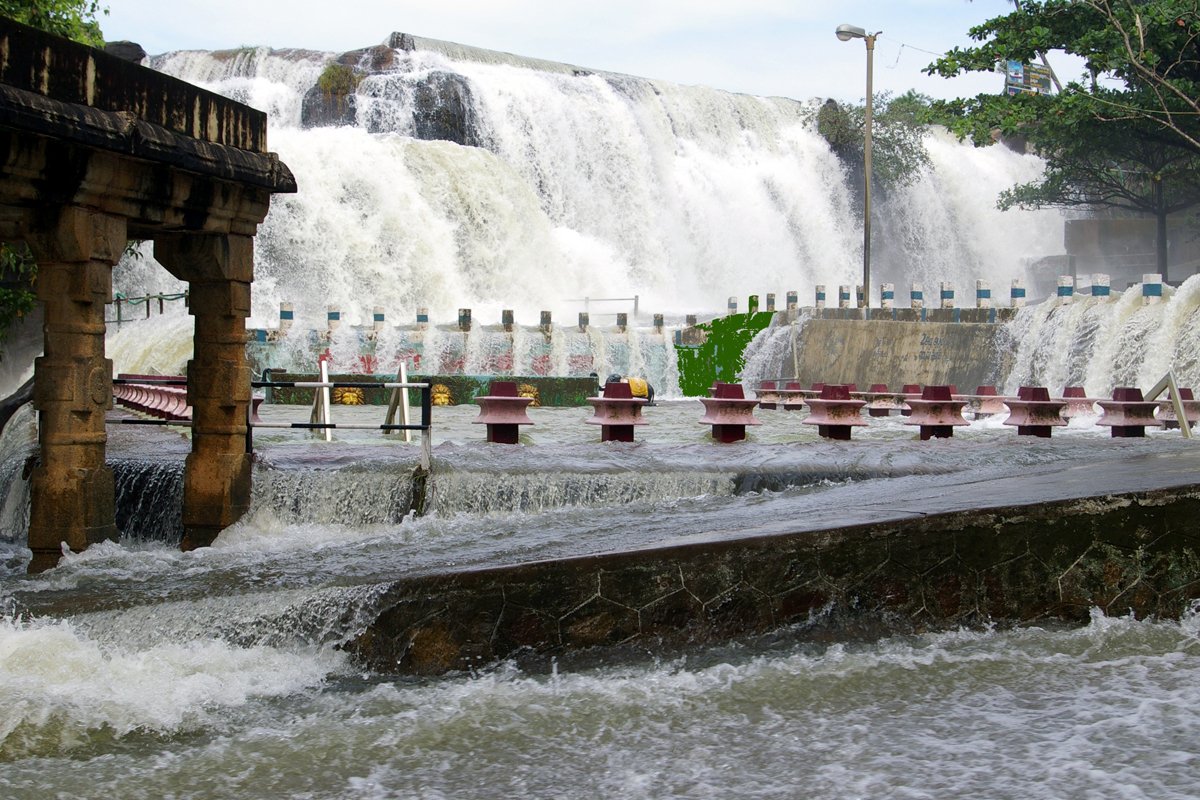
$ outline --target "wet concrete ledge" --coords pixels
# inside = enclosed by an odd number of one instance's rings
[[[376,621],[350,648],[368,665],[384,672],[430,674],[472,668],[513,657],[536,667],[554,657],[622,651],[655,654],[768,634],[786,628],[788,637],[825,640],[959,627],[1086,621],[1093,607],[1112,615],[1178,617],[1200,593],[1200,487],[1176,457],[1142,463],[1128,473],[1129,491],[1107,491],[1104,479],[1090,492],[1061,487],[1036,494],[1033,501],[982,508],[952,508],[917,497],[909,510],[871,511],[848,525],[808,529],[798,520],[792,530],[705,534],[635,550],[424,576],[397,581],[385,592]]]

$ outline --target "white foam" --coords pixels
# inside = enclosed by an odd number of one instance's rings
[[[0,752],[9,757],[69,752],[98,736],[121,738],[135,732],[169,736],[218,724],[230,710],[262,698],[280,697],[319,686],[328,674],[343,668],[343,657],[331,652],[288,652],[267,647],[237,647],[214,640],[162,644],[141,649],[103,646],[81,633],[69,622],[20,622],[4,620],[0,622]]]

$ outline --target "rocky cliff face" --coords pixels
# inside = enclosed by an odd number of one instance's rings
[[[358,124],[374,132],[401,129],[422,140],[445,140],[468,146],[477,146],[481,143],[474,120],[470,85],[461,75],[443,71],[431,71],[420,75],[404,73],[409,66],[397,53],[416,49],[411,36],[395,33],[386,45],[352,51],[342,54],[329,64],[303,98],[301,120],[304,128]],[[412,115],[407,125],[393,116],[374,114],[359,115],[359,91],[365,79],[378,75],[394,75],[397,80],[361,88],[376,99],[406,101],[397,103]]]

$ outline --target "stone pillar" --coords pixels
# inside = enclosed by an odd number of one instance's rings
[[[126,244],[125,220],[67,207],[52,222],[28,232],[27,241],[38,264],[37,296],[44,306],[44,355],[36,359],[33,403],[39,414],[40,462],[31,475],[31,506],[28,542],[33,555],[28,571],[38,573],[57,565],[64,543],[75,553],[98,541],[117,539],[113,472],[105,464],[105,412],[112,407],[112,362],[104,357],[105,327],[105,304],[111,300],[111,268],[120,258]]]
[[[194,354],[188,365],[188,400],[193,409],[192,448],[185,465],[183,512],[184,537],[181,546],[186,550],[209,545],[219,532],[239,519],[249,507],[251,495],[251,456],[246,451],[247,416],[251,395],[251,375],[245,348],[246,338],[245,319],[249,316],[253,265],[253,241],[251,237],[213,234],[173,234],[155,237],[154,257],[177,277],[190,283],[189,313],[194,317]]]

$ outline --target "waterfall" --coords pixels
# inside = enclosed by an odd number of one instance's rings
[[[1165,286],[1163,303],[1144,305],[1139,284],[1111,301],[1090,297],[1062,307],[1051,301],[1021,310],[1011,324],[1014,340],[1018,342],[1017,355],[1005,389],[1012,395],[1020,385],[1048,386],[1053,393],[1068,385],[1083,385],[1089,396],[1107,397],[1116,386],[1148,388],[1172,368],[1180,386],[1200,387],[1200,276],[1192,276],[1175,291]]]
[[[252,49],[214,53],[171,53],[152,60],[156,68],[266,110],[270,115],[270,144],[297,175],[299,193],[277,197],[256,241],[256,277],[252,325],[272,324],[279,301],[294,302],[298,327],[320,327],[326,303],[340,307],[350,324],[367,322],[373,305],[384,306],[390,319],[410,319],[419,306],[445,321],[460,307],[472,307],[478,319],[496,319],[503,307],[527,316],[551,309],[559,319],[573,317],[572,297],[639,296],[645,310],[684,314],[722,307],[724,297],[794,289],[809,297],[815,284],[851,283],[861,267],[861,223],[843,167],[809,123],[812,103],[734,94],[570,67],[405,36],[392,36],[392,45],[360,53],[367,70],[339,127],[304,127],[318,77],[334,55],[304,51]],[[1061,216],[1050,212],[998,212],[993,203],[999,190],[1037,173],[1041,162],[999,147],[977,149],[930,133],[931,166],[913,185],[878,201],[877,274],[899,280],[1001,280],[1021,274],[1026,259],[1061,251]],[[149,258],[118,271],[118,283],[138,293],[155,265]]]

